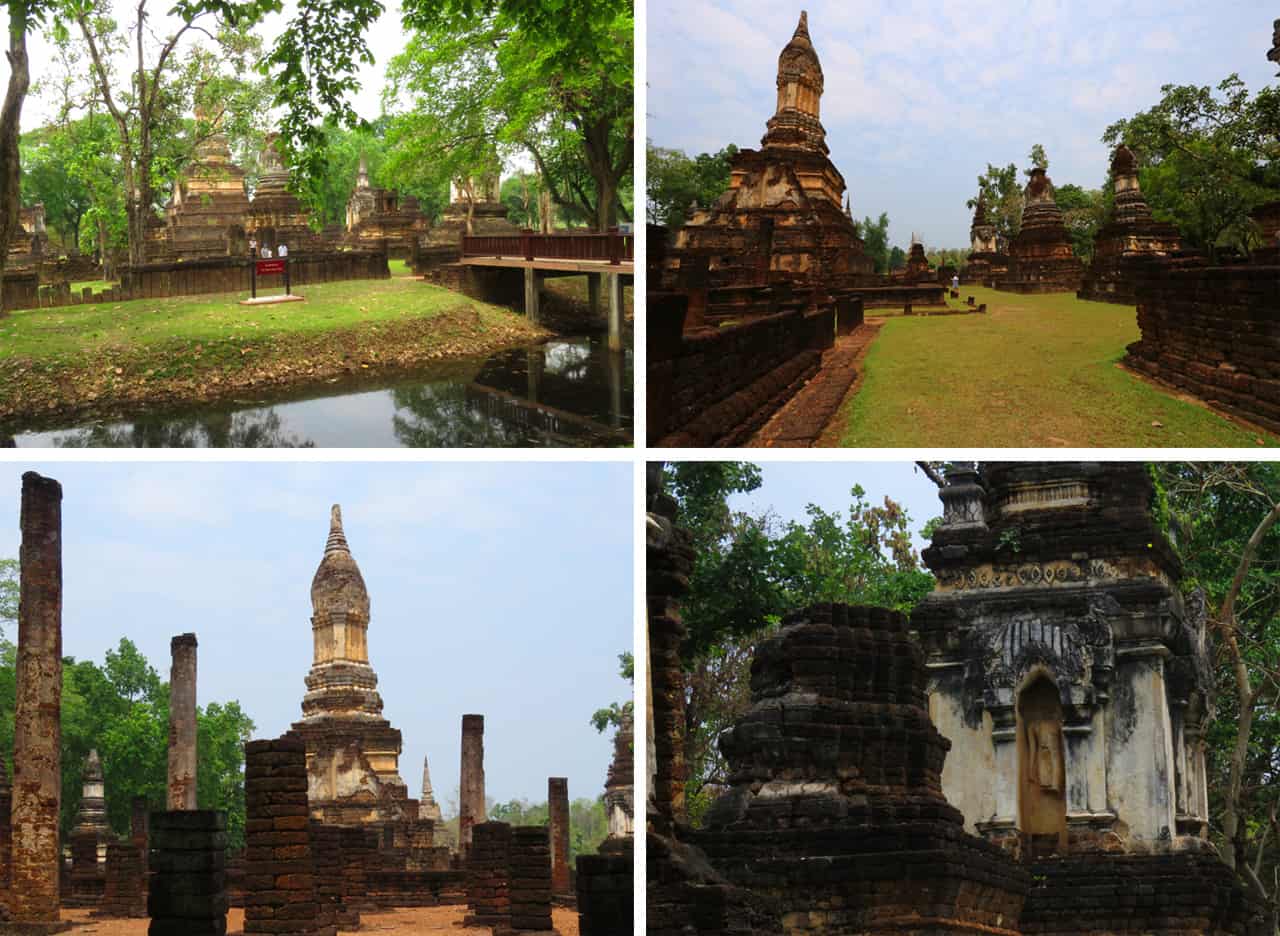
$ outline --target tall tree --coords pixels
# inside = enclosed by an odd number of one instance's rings
[[[172,178],[204,139],[221,130],[225,122],[237,116],[228,99],[235,87],[245,85],[243,76],[256,68],[261,46],[251,29],[266,13],[282,9],[281,0],[180,0],[168,13],[177,18],[178,28],[151,49],[146,40],[151,34],[149,0],[137,0],[134,21],[123,31],[111,18],[107,0],[64,0],[60,13],[76,26],[88,51],[97,93],[116,127],[127,209],[130,264],[142,264],[148,224],[156,208],[156,173]],[[200,34],[217,43],[217,53],[195,49],[185,64],[179,61],[181,43]],[[113,60],[127,49],[132,34],[134,63],[123,81],[116,75]],[[197,124],[189,135],[181,134],[180,114],[189,106],[196,108]],[[265,93],[265,85],[249,83],[255,97]],[[259,108],[255,106],[238,110],[241,120]],[[58,23],[58,32],[65,35],[66,26]],[[172,143],[186,144],[175,153]]]
[[[1162,88],[1162,99],[1154,107],[1108,126],[1101,139],[1109,145],[1125,143],[1140,156],[1140,183],[1156,218],[1176,224],[1190,245],[1213,252],[1226,245],[1246,250],[1256,243],[1256,232],[1248,213],[1260,204],[1280,197],[1280,90],[1266,86],[1254,96],[1234,73],[1216,86],[1167,85]]]
[[[1002,245],[1006,245],[1016,237],[1020,229],[1023,203],[1023,194],[1016,165],[1011,163],[1003,168],[988,164],[986,172],[978,178],[978,193],[966,203],[970,211],[976,207],[980,199],[985,203],[988,222],[996,228],[997,238]]]
[[[675,231],[684,225],[694,210],[708,208],[727,190],[730,176],[730,163],[738,148],[731,144],[715,154],[702,153],[692,158],[680,150],[656,147],[650,143],[647,148],[646,170],[647,174],[646,191],[649,221]]]
[[[889,219],[887,212],[883,212],[874,223],[870,217],[866,217],[860,228],[860,235],[863,239],[866,253],[874,259],[876,272],[881,274],[888,273],[890,269],[890,249],[888,237]]]
[[[633,9],[630,0],[605,0],[599,3],[559,7],[552,13],[538,3],[414,4],[405,6],[405,25],[415,30],[405,51],[394,59],[388,73],[391,83],[385,101],[396,108],[392,158],[402,172],[462,183],[491,174],[504,149],[523,149],[533,160],[556,204],[586,206],[597,230],[617,225],[622,208],[621,185],[630,174],[633,155]],[[589,187],[558,163],[568,154],[570,166],[584,168]],[[550,26],[561,16],[578,24]]]
[[[20,127],[22,110],[30,85],[30,66],[26,43],[28,32],[42,22],[49,7],[49,0],[9,0],[9,46],[6,52],[10,73],[3,104],[0,108],[0,278],[2,278],[8,256],[9,246],[19,226],[21,187]],[[0,304],[0,317],[6,313]]]
[[[1276,819],[1280,803],[1280,466],[1268,463],[1208,464],[1160,463],[1153,468],[1184,567],[1184,590],[1204,590],[1215,642],[1216,716],[1207,734],[1211,829],[1224,861],[1235,870],[1251,893],[1269,909],[1271,932],[1280,928],[1280,822]]]

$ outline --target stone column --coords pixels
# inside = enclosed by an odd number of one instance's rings
[[[60,919],[60,865],[59,820],[61,785],[60,714],[62,680],[61,599],[62,575],[61,550],[61,488],[58,482],[29,471],[23,475],[21,507],[20,596],[17,654],[11,835],[13,843],[11,861],[10,918],[17,922],[52,923]]]
[[[196,711],[197,641],[195,634],[188,633],[171,638],[170,716],[169,724],[167,804],[170,811],[197,809],[197,734]]]
[[[309,834],[308,785],[305,742],[287,735],[277,739],[251,741],[245,744],[246,850],[245,877],[246,884],[244,933],[313,934],[317,926],[316,882]]]
[[[540,324],[539,296],[540,276],[536,270],[531,267],[524,270],[524,308],[528,321],[532,324]]]
[[[465,926],[488,926],[498,933],[510,927],[509,869],[511,838],[511,825],[499,822],[483,822],[473,828],[473,855],[467,870],[467,898],[472,914],[463,920]]]
[[[571,880],[569,860],[569,842],[570,820],[567,778],[559,777],[551,777],[548,781],[548,800],[551,853],[552,893],[558,895],[566,895],[571,893]]]
[[[479,714],[463,714],[462,720],[459,832],[459,849],[464,861],[469,857],[473,826],[485,821],[485,784],[483,760],[484,716]]]
[[[610,351],[619,352],[623,351],[622,334],[623,310],[621,276],[615,273],[606,273],[605,278],[608,306],[608,347]]]
[[[546,827],[525,826],[512,828],[510,852],[510,893],[511,929],[516,932],[548,933],[553,931],[551,907],[552,890],[549,835]]]
[[[151,918],[147,936],[225,936],[228,901],[226,886],[226,812],[211,810],[184,810],[150,813],[149,864],[151,875],[148,909]]]

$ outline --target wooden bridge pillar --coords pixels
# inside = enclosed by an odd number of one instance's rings
[[[608,347],[610,351],[619,352],[623,351],[622,334],[622,321],[623,311],[621,277],[618,273],[604,273],[604,277],[608,299]]]
[[[524,307],[528,321],[532,324],[540,324],[539,299],[539,293],[540,277],[537,271],[531,267],[524,269]]]

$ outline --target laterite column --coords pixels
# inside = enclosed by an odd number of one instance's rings
[[[463,714],[462,721],[460,791],[459,848],[464,863],[469,856],[472,839],[472,828],[477,824],[485,821],[485,784],[483,758],[484,716],[479,714]]]
[[[549,829],[551,852],[551,885],[553,895],[568,895],[572,893],[569,859],[569,842],[570,820],[567,778],[553,777],[548,780]]]
[[[197,809],[197,734],[196,711],[197,645],[196,634],[187,633],[171,638],[170,714],[169,729],[167,802],[169,811]]]

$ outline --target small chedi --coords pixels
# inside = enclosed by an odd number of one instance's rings
[[[19,223],[11,235],[6,269],[14,269],[37,263],[46,252],[48,238],[45,217],[45,206],[41,201],[29,206],[22,206],[19,210]]]
[[[149,232],[147,259],[159,261],[247,255],[246,221],[249,211],[244,169],[233,163],[227,136],[215,122],[211,134],[196,147],[195,156],[175,185],[162,222],[153,223]],[[196,117],[200,124],[208,123],[205,111],[198,107]]]
[[[846,187],[844,178],[831,161],[819,112],[825,77],[808,31],[807,13],[802,13],[795,34],[779,55],[776,107],[759,150],[742,149],[732,158],[729,188],[710,209],[696,212],[677,236],[673,267],[678,280],[680,267],[704,257],[711,287],[786,282],[832,288],[874,275],[874,264],[843,205]]]
[[[997,289],[1022,293],[1075,292],[1080,288],[1083,272],[1082,264],[1073,253],[1071,239],[1066,229],[1063,215],[1056,202],[1053,185],[1044,168],[1038,167],[1031,170],[1028,183],[1024,190],[1024,201],[1020,231],[1009,246],[1010,261],[1007,273],[994,281]]]
[[[1028,933],[1161,932],[1219,934],[1244,932],[1255,911],[1231,872],[1206,846],[1208,807],[1204,741],[1212,684],[1203,600],[1183,601],[1180,564],[1153,515],[1154,491],[1145,466],[1135,463],[989,463],[949,468],[941,497],[944,515],[923,558],[937,579],[936,590],[914,609],[911,621],[927,656],[931,718],[952,748],[941,776],[942,792],[964,814],[965,828],[1019,856],[1034,876],[1019,930]]]
[[[965,282],[981,285],[989,285],[997,278],[1001,277],[1008,272],[1009,257],[1000,251],[995,225],[988,221],[986,201],[980,196],[975,206],[971,229],[971,252],[968,256],[964,274]]]
[[[919,282],[928,281],[935,278],[931,272],[923,244],[918,235],[913,231],[905,268],[902,274],[904,280],[910,282]]]
[[[1128,147],[1122,145],[1116,148],[1111,167],[1115,196],[1113,218],[1097,232],[1093,257],[1078,294],[1078,298],[1127,304],[1135,304],[1135,281],[1130,268],[1137,263],[1176,254],[1182,249],[1181,239],[1175,225],[1155,220],[1139,186],[1137,158]]]
[[[1280,230],[1280,201],[1258,207],[1253,213],[1267,245],[1253,251],[1248,264],[1216,265],[1203,257],[1167,259],[1144,265],[1133,272],[1140,340],[1128,346],[1124,365],[1193,395],[1225,412],[1280,433],[1280,336],[1275,333],[1275,295],[1280,276],[1280,248],[1275,237]],[[1280,55],[1280,43],[1276,43],[1267,57],[1274,62]]]
[[[310,224],[310,216],[297,197],[288,190],[290,175],[284,163],[279,147],[279,135],[274,133],[267,137],[259,159],[260,173],[253,197],[249,204],[245,227],[249,236],[259,247],[268,249],[273,256],[278,256],[280,245],[285,245],[291,255],[334,249],[339,234],[331,230],[321,234],[315,233]]]
[[[90,751],[86,759],[82,782],[82,794],[75,824],[71,833],[71,867],[70,888],[64,888],[64,903],[69,906],[94,904],[102,898],[105,881],[104,861],[109,840],[113,839],[106,815],[104,771],[98,753],[95,749]]]
[[[377,677],[369,661],[367,638],[370,615],[369,595],[346,539],[339,506],[332,507],[330,529],[323,556],[312,583],[314,662],[306,678],[307,692],[302,702],[303,718],[292,726],[292,732],[305,742],[308,777],[308,799],[312,818],[322,822],[341,825],[369,825],[416,818],[416,806],[410,816],[407,789],[397,769],[402,746],[401,735],[382,715],[383,702],[377,690]]]
[[[396,191],[370,185],[366,158],[362,156],[358,166],[356,184],[347,204],[346,241],[349,246],[375,248],[384,240],[388,242],[389,256],[400,259],[408,258],[412,253],[413,245],[427,228],[427,218],[421,211],[417,197],[401,196]]]
[[[442,214],[416,245],[415,271],[446,283],[451,281],[448,273],[440,274],[443,267],[457,264],[462,255],[462,240],[464,236],[509,236],[521,234],[520,229],[508,220],[506,206],[500,199],[501,178],[499,174],[462,182],[455,180],[450,186],[450,202]],[[462,272],[455,267],[450,271],[456,279]]]

